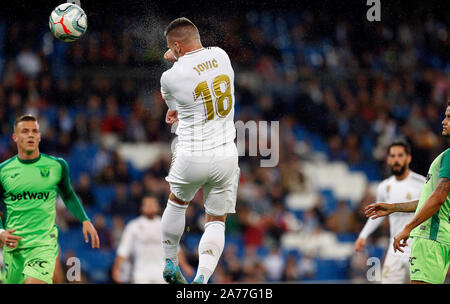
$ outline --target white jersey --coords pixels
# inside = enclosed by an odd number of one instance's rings
[[[398,181],[394,175],[382,181],[377,188],[376,202],[394,203],[411,201],[419,199],[424,184],[427,179],[423,176],[418,174],[410,170],[409,174],[405,179]],[[414,216],[414,212],[406,213],[397,212],[389,215],[390,237],[389,251],[393,251],[392,245],[393,239],[398,233],[402,231],[406,224],[410,222]],[[367,238],[381,223],[384,219],[384,216],[373,220],[369,218],[359,236],[361,238]],[[405,253],[409,256],[410,249],[411,245],[409,240],[408,246],[404,247]],[[398,250],[397,254],[402,254]]]
[[[161,93],[170,110],[178,110],[178,126],[176,132],[180,150],[190,152],[206,151],[233,141],[236,135],[234,123],[234,72],[229,58],[225,51],[218,47],[208,47],[189,52],[179,58],[170,69],[164,72],[161,77]]]
[[[161,218],[156,215],[153,219],[149,219],[144,216],[139,217],[130,221],[125,228],[117,252],[119,256],[133,259],[133,266],[132,279],[133,283],[164,283],[162,274],[164,267],[164,258],[163,249],[161,245]]]

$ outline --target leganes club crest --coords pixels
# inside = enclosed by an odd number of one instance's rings
[[[50,173],[50,169],[48,167],[46,168],[40,168],[40,173],[42,177],[48,177]]]

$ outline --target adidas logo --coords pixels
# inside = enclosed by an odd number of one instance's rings
[[[209,249],[204,251],[200,254],[205,254],[209,255],[214,256],[213,252],[211,252],[213,251]]]

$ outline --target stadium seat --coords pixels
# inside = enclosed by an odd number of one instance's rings
[[[318,198],[318,196],[317,192],[313,191],[310,191],[306,192],[301,192],[289,193],[286,198],[286,207],[292,210],[307,210],[311,209],[314,205]]]
[[[93,193],[96,200],[96,204],[103,210],[105,211],[108,207],[114,198],[115,194],[115,190],[113,186],[97,186],[93,187]]]
[[[109,271],[114,263],[115,255],[114,251],[110,250],[95,250],[95,255],[93,249],[89,248],[79,248],[76,252],[78,258],[80,259],[81,263],[82,270],[84,270],[90,278],[100,283],[105,283],[109,281]]]
[[[330,189],[321,189],[320,192],[324,199],[324,210],[327,216],[328,216],[333,212],[335,211],[337,204],[337,202],[332,190]]]
[[[339,260],[319,259],[314,259],[317,267],[316,277],[313,279],[320,280],[332,281],[341,280],[348,280],[348,275],[349,261],[345,260],[343,261]]]

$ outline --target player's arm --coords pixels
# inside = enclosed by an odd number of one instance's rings
[[[366,240],[380,225],[383,222],[384,218],[380,217],[381,218],[377,218],[370,220],[368,220],[359,235],[357,240],[355,241],[354,248],[355,251],[358,252],[362,251],[366,243]],[[384,188],[384,183],[380,183],[380,184],[377,188],[376,197],[376,201],[378,202],[382,202],[386,200],[384,191],[385,187]]]
[[[419,200],[410,201],[399,203],[384,203],[382,202],[369,205],[365,208],[366,217],[374,219],[388,215],[395,212],[415,212],[418,204]]]
[[[422,223],[436,213],[444,203],[450,191],[450,179],[445,177],[444,178],[440,178],[437,184],[435,189],[423,206],[414,217],[406,226],[411,227],[410,231]]]
[[[13,235],[16,230],[17,229],[10,229],[4,230],[5,226],[3,224],[3,220],[1,216],[0,218],[0,247],[2,247],[5,245],[10,248],[14,248],[18,246],[18,241],[23,238],[22,237],[15,235]],[[0,184],[0,199],[3,198],[4,189],[1,183]],[[3,204],[0,203],[0,211],[2,214],[3,217],[4,215],[5,210],[3,210]]]
[[[164,59],[172,63],[173,63],[178,60],[177,59],[171,50],[172,49],[170,49],[166,51],[164,55]]]
[[[378,228],[383,221],[384,219],[383,217],[379,217],[371,221],[370,218],[366,223],[359,235],[357,240],[356,240],[354,245],[354,249],[356,252],[360,252],[364,247],[366,243],[366,239]]]
[[[117,255],[112,269],[112,277],[115,283],[122,283],[122,281],[120,277],[120,270],[122,263],[128,259],[119,255]]]
[[[122,283],[122,280],[120,276],[120,269],[122,264],[129,259],[133,246],[132,246],[134,241],[133,224],[131,223],[126,226],[124,230],[117,250],[117,254],[112,270],[112,277],[115,283]]]
[[[99,238],[96,230],[92,224],[85,211],[80,201],[74,191],[70,183],[69,170],[68,164],[62,159],[60,159],[60,163],[62,167],[62,175],[60,183],[58,185],[60,194],[63,201],[67,208],[83,225],[83,233],[86,243],[89,242],[88,234],[90,235],[92,248],[100,248],[100,243]]]
[[[3,208],[3,204],[1,202],[0,204],[0,236],[5,231],[3,223],[4,212]],[[4,190],[3,186],[0,181],[0,200],[3,199]],[[0,241],[0,247],[4,246],[1,243],[1,238]]]
[[[166,114],[166,123],[171,124],[172,124],[178,121],[177,113],[178,115],[178,113],[176,105],[176,100],[172,95],[169,89],[167,83],[166,85],[167,79],[166,81],[167,74],[164,73],[161,78],[160,82],[161,86],[161,94],[167,105],[169,109],[168,110]]]
[[[413,218],[395,238],[394,236],[394,250],[404,251],[400,248],[407,246],[406,240],[408,239],[411,231],[416,227],[421,224],[435,214],[445,202],[448,195],[450,191],[450,179],[446,177],[440,177],[436,186],[436,187],[432,193],[428,198],[424,204]]]

